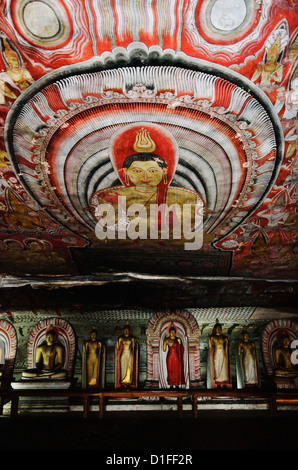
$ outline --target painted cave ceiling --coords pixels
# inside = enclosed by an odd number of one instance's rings
[[[1,70],[0,75],[0,260],[2,295],[7,303],[9,289],[28,285],[43,288],[66,286],[68,294],[79,285],[88,299],[91,286],[102,286],[102,301],[116,302],[116,295],[140,300],[138,286],[157,302],[184,304],[186,300],[195,305],[235,305],[251,305],[257,297],[261,305],[294,304],[297,293],[297,201],[298,187],[297,132],[298,80],[297,57],[297,4],[292,0],[143,0],[85,0],[3,0],[0,5]],[[180,213],[197,236],[198,246],[192,247],[185,230],[176,237],[152,237],[148,227],[148,210],[155,204],[175,205],[174,211],[167,214],[171,234]],[[102,204],[108,204],[113,216],[108,223],[111,236],[101,229]],[[141,222],[133,226],[132,204],[139,204],[146,230],[140,238]],[[189,220],[183,211],[188,204],[192,208]],[[126,207],[120,206],[121,195]]]

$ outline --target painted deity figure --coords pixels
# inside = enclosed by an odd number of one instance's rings
[[[180,385],[185,385],[184,370],[184,359],[183,361],[184,348],[182,342],[180,338],[176,336],[176,329],[174,325],[172,325],[169,330],[169,335],[165,337],[163,344],[163,349],[165,353],[167,351],[166,363],[167,369],[167,382],[170,387],[171,388],[175,387],[176,388]]]
[[[254,342],[250,341],[249,336],[247,331],[242,331],[242,339],[238,343],[237,352],[239,356],[243,378],[243,383],[245,387],[258,386],[258,368],[257,361],[256,350]]]
[[[18,54],[11,46],[7,39],[2,38],[3,59],[7,66],[7,68],[5,72],[0,73],[0,104],[6,104],[15,100],[19,95],[23,91],[31,85],[34,81],[29,71],[22,67],[20,58]]]
[[[106,236],[100,226],[107,227],[111,231],[124,232],[128,231],[128,238],[134,239],[134,233],[139,233],[137,238],[150,239],[157,239],[163,229],[169,230],[169,238],[182,240],[185,228],[188,235],[195,231],[202,221],[205,209],[203,200],[195,191],[183,188],[169,186],[174,174],[178,152],[172,140],[161,130],[149,125],[145,128],[140,125],[134,125],[115,137],[115,141],[111,147],[111,158],[115,169],[123,185],[103,189],[95,192],[90,200],[90,205],[96,218],[99,222],[96,234],[99,239]],[[150,135],[155,132],[156,143]],[[107,205],[114,210],[103,210]],[[187,209],[183,210],[187,205]]]
[[[82,377],[86,377],[86,385],[89,387],[99,387],[99,380],[101,360],[102,347],[102,343],[99,341],[97,336],[98,334],[97,329],[93,328],[90,333],[90,339],[85,341],[83,345],[83,366]]]
[[[55,341],[55,333],[53,329],[49,329],[46,334],[46,339],[41,345],[37,347],[36,352],[35,362],[36,368],[27,370],[22,373],[22,377],[26,379],[42,379],[49,380],[64,379],[67,375],[65,370],[63,369],[64,361],[64,357],[65,349],[63,345]]]
[[[290,120],[295,118],[297,114],[298,104],[298,76],[291,81],[290,88],[287,92],[282,90],[277,94],[277,100],[275,106],[278,113],[280,113],[284,107],[284,111],[282,115],[282,119]]]
[[[282,41],[281,34],[278,34],[273,43],[268,48],[265,62],[258,65],[254,74],[251,79],[254,82],[258,83],[260,87],[264,88],[268,88],[276,84],[281,82],[283,74],[283,65],[278,62],[279,57],[282,47]]]
[[[222,332],[222,327],[217,320],[216,324],[214,326],[212,334],[208,336],[208,342],[209,352],[211,360],[210,363],[212,378],[215,386],[224,386],[228,385],[230,380],[229,373],[229,343],[228,339]]]
[[[116,361],[116,371],[115,384],[116,388],[121,387],[133,387],[137,385],[137,365],[138,343],[135,337],[130,334],[130,328],[127,324],[124,328],[123,333],[117,340],[115,345]]]
[[[282,198],[278,199],[278,198],[268,204],[268,208],[259,212],[258,213],[258,217],[263,217],[261,218],[267,219],[267,228],[270,229],[276,228],[278,225],[284,223],[287,219],[289,215],[287,208],[285,207],[285,203]]]
[[[289,336],[285,333],[283,333],[280,338],[280,345],[276,346],[273,351],[273,355],[275,364],[275,375],[277,376],[294,377],[298,376],[298,371],[293,364],[291,360],[291,356],[292,352],[290,345],[290,340]]]

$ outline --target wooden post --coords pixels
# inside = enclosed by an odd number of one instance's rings
[[[12,417],[16,417],[18,414],[18,413],[19,395],[15,393],[12,394],[11,403],[11,415]]]
[[[198,395],[199,394],[195,393],[193,395],[193,417],[196,418],[198,417],[198,412],[197,405],[198,399]]]
[[[276,417],[277,415],[277,405],[276,398],[277,398],[275,393],[273,392],[270,394],[269,401],[270,412],[273,417]]]
[[[89,398],[88,393],[84,393],[83,396],[83,404],[84,414],[84,418],[87,418],[89,413]]]
[[[182,418],[183,416],[183,411],[182,400],[182,396],[178,396],[177,398],[178,404],[178,410],[179,418]]]
[[[99,417],[102,418],[103,418],[104,414],[104,397],[103,393],[100,393],[99,396]]]

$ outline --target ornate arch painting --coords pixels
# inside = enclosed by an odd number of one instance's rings
[[[127,204],[135,202],[145,207],[149,200],[159,204],[164,201],[181,206],[200,201],[204,213],[202,250],[188,256],[195,270],[203,270],[197,265],[203,255],[213,257],[222,270],[227,272],[233,244],[232,233],[262,204],[272,187],[281,165],[283,148],[282,129],[268,97],[237,73],[216,65],[211,66],[204,61],[191,59],[183,54],[172,54],[169,65],[162,65],[164,51],[154,48],[161,64],[150,65],[151,50],[142,48],[141,52],[146,56],[148,65],[131,66],[132,56],[140,53],[139,46],[130,47],[130,54],[124,50],[110,54],[110,61],[117,62],[117,56],[126,54],[126,66],[106,68],[103,57],[58,70],[37,81],[15,103],[7,115],[6,136],[9,157],[23,187],[32,198],[60,227],[64,227],[86,243],[94,263],[105,263],[103,253],[109,253],[109,261],[114,251],[120,250],[136,264],[143,254],[157,255],[156,269],[166,254],[174,256],[175,263],[187,255],[183,239],[171,240],[131,239],[127,237],[101,240],[96,234],[98,196],[105,203],[114,202],[117,196],[125,195]],[[140,131],[150,136],[152,143],[151,153],[166,162],[166,184],[164,176],[157,192],[137,198],[137,191],[128,190],[132,183],[126,183],[124,161],[129,156],[148,152],[145,142],[135,150]],[[73,249],[73,255],[80,266],[80,250]],[[117,253],[115,262],[120,259]]]

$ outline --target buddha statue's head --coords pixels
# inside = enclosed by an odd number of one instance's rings
[[[90,333],[90,337],[92,341],[96,341],[97,337],[97,330],[94,328],[93,328]]]
[[[170,338],[174,339],[176,336],[176,329],[173,324],[169,329],[169,334]]]
[[[130,327],[127,325],[125,325],[123,332],[124,336],[128,337],[130,334]]]
[[[48,332],[47,330],[46,337],[46,341],[47,345],[52,345],[54,342],[55,338],[55,334],[53,330],[49,330]]]
[[[290,344],[290,339],[288,335],[284,334],[280,337],[280,342],[282,347],[285,348],[289,348]]]
[[[248,332],[245,330],[243,330],[242,333],[242,338],[244,342],[248,342],[249,338]]]
[[[222,325],[220,324],[218,319],[216,319],[216,322],[213,328],[213,334],[219,336],[222,332]]]

